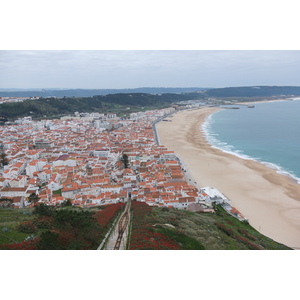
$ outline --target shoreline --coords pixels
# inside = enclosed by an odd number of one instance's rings
[[[254,158],[245,154],[241,154],[237,152],[230,150],[222,149],[222,147],[219,147],[215,145],[213,145],[213,143],[207,139],[207,135],[209,135],[209,132],[205,129],[203,129],[203,125],[207,122],[208,118],[218,111],[220,111],[222,108],[206,117],[204,121],[201,125],[200,129],[204,134],[204,136],[207,142],[211,147],[219,150],[225,153],[227,153],[242,159],[256,162],[269,168],[276,171],[277,173],[287,177],[294,183],[296,184],[300,184],[300,178],[293,174],[288,172],[288,171],[274,163],[261,160],[257,159]],[[258,103],[260,102],[255,102]]]
[[[232,203],[249,221],[250,225],[263,234],[278,242],[293,248],[300,248],[300,220],[298,216],[300,212],[300,186],[287,175],[280,174],[275,170],[257,161],[244,159],[232,154],[223,151],[209,144],[205,135],[201,130],[201,126],[210,115],[222,108],[205,107],[200,109],[180,111],[173,115],[172,122],[159,122],[156,126],[161,144],[174,151],[185,163],[198,186],[202,187],[209,186],[216,188],[230,199]]]

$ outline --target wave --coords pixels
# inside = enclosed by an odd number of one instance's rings
[[[221,111],[218,111],[208,116],[201,126],[200,131],[203,132],[206,139],[209,144],[214,148],[220,150],[225,153],[227,153],[246,160],[251,160],[264,165],[271,169],[275,170],[277,173],[288,177],[300,184],[300,178],[296,176],[293,172],[284,168],[283,167],[273,163],[264,161],[259,158],[255,158],[245,154],[242,150],[234,148],[234,146],[222,141],[220,141],[217,137],[220,135],[212,131],[212,126],[214,122],[213,116]]]

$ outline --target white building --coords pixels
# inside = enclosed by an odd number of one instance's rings
[[[215,203],[216,204],[228,203],[232,202],[228,199],[220,192],[216,189],[211,187],[203,187],[205,188],[201,188],[201,192],[207,194],[209,197],[206,198],[206,202],[209,204]]]
[[[111,123],[102,121],[103,120],[95,120],[94,123],[94,127],[99,129],[102,130],[110,130],[114,127],[113,126]]]

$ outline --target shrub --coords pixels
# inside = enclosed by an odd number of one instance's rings
[[[238,228],[238,230],[237,228],[238,232],[243,234],[248,238],[253,241],[257,240],[256,239],[255,237],[250,234],[249,233],[246,229]]]
[[[234,236],[234,231],[223,224],[219,223],[216,222],[215,225],[222,231],[229,236],[232,236],[230,237]]]
[[[35,219],[33,222],[33,223],[37,228],[42,229],[50,229],[53,225],[53,219],[50,217],[42,217]]]
[[[35,225],[31,221],[27,221],[22,223],[18,226],[18,231],[19,231],[23,233],[27,233],[29,234],[36,233],[37,229]]]
[[[263,250],[263,248],[249,241],[245,238],[241,236],[236,236],[236,239],[240,242],[241,242],[246,245],[249,249],[256,250]]]
[[[62,242],[62,239],[57,232],[49,231],[50,230],[43,232],[40,237],[40,238],[37,243],[37,249],[42,250],[61,250],[66,249],[67,243],[68,245],[69,240],[65,241]]]
[[[37,249],[36,244],[36,240],[28,240],[30,241],[26,241],[19,243],[10,244],[0,245],[0,250],[35,250]]]
[[[54,215],[55,211],[55,208],[51,207],[53,206],[49,206],[43,203],[41,203],[41,204],[34,207],[33,215],[34,214],[36,214],[42,216],[50,216]]]
[[[95,213],[95,216],[99,225],[102,227],[100,228],[105,228],[113,219],[121,208],[125,206],[125,204],[123,203],[116,203],[118,204],[114,204],[104,207],[104,209]]]

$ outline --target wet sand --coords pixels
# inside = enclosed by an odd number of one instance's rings
[[[261,233],[280,243],[284,244],[295,249],[300,248],[300,185],[290,178],[286,176],[279,174],[276,171],[254,161],[243,159],[212,147],[207,142],[204,135],[200,129],[202,124],[208,116],[220,108],[201,108],[203,109],[181,111],[168,118],[173,122],[161,122],[157,125],[157,129],[161,145],[166,146],[169,150],[173,150],[183,161],[186,164],[199,187],[211,186],[216,188],[228,198],[231,200],[231,204],[235,207],[248,219],[250,224]]]

